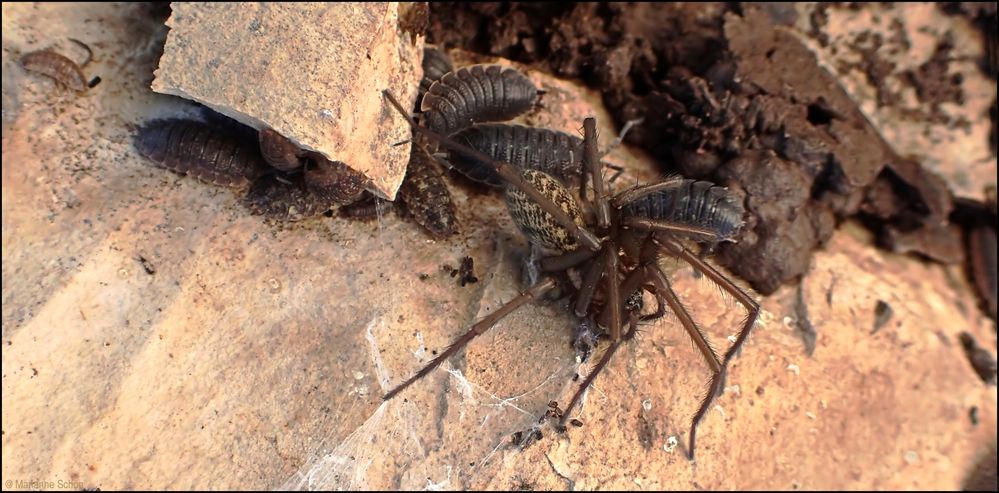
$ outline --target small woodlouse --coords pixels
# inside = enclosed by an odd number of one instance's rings
[[[72,38],[67,38],[73,43],[79,46],[86,51],[86,58],[79,64],[68,57],[50,49],[39,50],[22,55],[21,64],[26,70],[45,75],[52,78],[61,84],[77,92],[82,92],[97,85],[100,81],[100,77],[96,77],[88,83],[80,67],[87,65],[93,59],[93,52],[87,44]]]
[[[443,178],[437,171],[430,155],[418,145],[413,144],[405,178],[398,192],[398,198],[410,215],[434,237],[439,239],[455,233],[457,227],[455,207]]]
[[[65,86],[77,92],[85,92],[88,88],[88,83],[79,65],[75,62],[62,54],[49,50],[42,50],[25,54],[21,59],[22,66],[27,70],[48,76]]]
[[[537,100],[538,91],[528,77],[515,69],[492,65],[473,65],[447,73],[431,85],[421,104],[424,125],[435,132],[449,135],[469,127],[474,123],[509,120],[531,109]]]
[[[300,148],[289,139],[277,132],[268,128],[259,131],[258,136],[260,151],[263,157],[271,166],[282,171],[289,172],[297,169],[302,166]]]
[[[368,179],[361,173],[354,170],[343,163],[329,160],[317,152],[306,152],[306,158],[309,162],[304,170],[304,181],[308,190],[320,199],[326,209],[335,204],[343,205],[357,200],[363,192],[368,183]]]
[[[545,128],[529,127],[523,125],[487,123],[476,125],[455,135],[454,139],[476,150],[483,152],[495,160],[505,162],[521,169],[535,169],[555,177],[566,183],[578,179],[583,169],[583,139],[562,132]],[[447,161],[458,171],[472,180],[496,187],[504,186],[504,182],[492,165],[456,151],[449,151]]]
[[[328,209],[309,192],[299,176],[292,180],[287,180],[275,174],[263,176],[254,182],[244,199],[244,203],[253,214],[260,214],[279,219],[295,221],[311,217],[320,214]]]
[[[135,146],[139,153],[159,166],[176,172],[190,175],[220,186],[245,187],[265,172],[266,166],[256,146],[238,139],[207,124],[198,121],[179,119],[152,120],[140,129],[135,139]]]

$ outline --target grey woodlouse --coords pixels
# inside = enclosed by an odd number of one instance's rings
[[[472,65],[448,73],[432,84],[422,100],[423,122],[430,130],[448,136],[479,122],[502,121],[511,119],[531,109],[537,101],[538,91],[529,78],[515,69],[492,65]]]
[[[672,177],[662,181],[663,188],[629,202],[626,195],[620,196],[624,204],[621,210],[624,215],[647,220],[663,220],[679,226],[687,226],[692,228],[686,233],[692,237],[707,236],[717,242],[732,239],[743,223],[744,208],[729,190],[710,182],[687,179],[680,177]],[[706,231],[706,235],[702,234],[701,230]]]
[[[423,97],[430,88],[432,84],[449,72],[453,71],[453,65],[447,54],[440,50],[432,47],[425,47],[423,51],[423,58],[422,62],[423,74],[420,84],[417,101],[422,101]]]
[[[410,156],[405,177],[397,193],[396,208],[415,221],[433,238],[441,239],[457,231],[456,211],[449,191],[442,177],[438,172],[432,158],[420,143],[414,142],[411,146]],[[428,88],[441,77],[453,69],[450,59],[441,51],[431,47],[425,47],[422,63],[424,74],[421,80],[417,102],[421,101]],[[371,196],[367,199],[341,208],[341,212],[344,216],[356,219],[370,219],[378,216],[381,210],[381,205],[388,201]]]
[[[495,160],[505,162],[522,169],[533,169],[542,171],[557,178],[565,183],[577,180],[582,172],[583,139],[562,132],[550,129],[511,124],[493,123],[485,123],[473,126],[454,135],[454,139],[488,155]],[[498,187],[505,183],[491,165],[466,154],[456,151],[449,151],[447,160],[453,167],[471,180]]]
[[[148,122],[139,131],[135,139],[135,146],[139,153],[160,167],[195,177],[222,186],[245,187],[265,172],[266,166],[255,145],[240,140],[207,124],[198,121],[179,119],[166,119]]]
[[[583,170],[579,196],[586,198],[588,186],[594,197],[585,204],[589,210],[584,214],[570,191],[557,179],[538,170],[522,170],[464,145],[449,136],[415,124],[395,98],[385,90],[385,96],[414,129],[452,151],[460,152],[492,165],[507,183],[506,196],[511,215],[532,244],[547,250],[548,255],[539,262],[542,270],[549,273],[516,297],[484,317],[416,373],[386,393],[382,399],[389,400],[426,375],[521,306],[556,289],[573,294],[573,313],[611,340],[610,346],[576,390],[557,428],[563,429],[571,411],[623,342],[634,338],[640,320],[655,320],[672,311],[698,349],[712,373],[707,392],[691,421],[688,456],[693,461],[697,426],[723,388],[729,363],[746,341],[760,313],[760,304],[691,249],[700,244],[702,255],[710,252],[713,243],[734,239],[742,224],[743,208],[737,195],[713,184],[677,177],[611,194],[603,180],[596,139],[595,119],[584,119]],[[684,306],[659,263],[664,255],[681,259],[736,299],[748,312],[731,346],[720,357]],[[656,298],[656,311],[646,315],[635,294],[647,290]]]

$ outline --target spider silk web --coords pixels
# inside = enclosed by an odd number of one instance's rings
[[[521,450],[514,437],[519,432],[524,439],[539,429],[545,441],[553,439],[557,419],[543,419],[552,400],[565,408],[579,384],[608,347],[603,342],[586,362],[580,363],[571,345],[577,322],[564,301],[528,302],[392,400],[378,404],[362,421],[345,423],[317,438],[318,443],[301,467],[279,487],[288,490],[334,489],[338,490],[379,489],[436,490],[481,489],[505,484],[495,479],[508,472]],[[686,438],[687,427],[709,375],[703,360],[670,311],[657,323],[642,328],[637,339],[624,344],[613,360],[630,360],[638,353],[668,361],[676,370],[669,390],[633,396],[645,411],[657,406],[650,418],[661,421],[654,447],[666,446],[668,453]],[[528,245],[506,218],[494,224],[496,254],[492,265],[476,264],[475,274],[485,286],[474,318],[452,332],[448,344],[527,287],[520,281]],[[403,368],[386,363],[386,341],[402,336],[389,316],[377,316],[362,327],[366,358],[375,370],[379,387],[370,390],[379,396],[404,381],[435,356],[420,348],[431,346],[442,351],[446,346],[426,344],[418,327],[412,340],[406,342],[408,363]],[[736,331],[745,312],[712,282],[696,279],[691,268],[678,259],[666,258],[660,264],[671,274],[681,300],[708,295],[725,307],[719,312],[691,313],[700,323],[710,326],[725,318],[724,326]],[[569,414],[587,421],[587,401],[597,396],[604,401],[608,367]],[[380,208],[375,235],[398,235],[393,212]],[[717,351],[723,351],[734,339],[733,333],[709,334]],[[636,378],[653,382],[639,388],[662,387],[653,374],[638,370]],[[467,251],[466,245],[451,246],[455,259]],[[651,296],[645,295],[646,307],[653,306]],[[608,387],[606,394],[620,394]]]
[[[578,371],[584,376],[596,359],[579,364],[570,345],[573,320],[562,302],[526,303],[442,365],[391,400],[380,404],[363,422],[346,433],[331,431],[297,472],[279,487],[288,490],[334,489],[339,490],[378,489],[445,490],[485,487],[502,465],[521,451],[512,436],[519,431],[526,438],[538,430],[550,438],[558,420],[543,418],[552,399],[565,406],[579,383],[572,380]],[[519,294],[523,247],[506,235],[498,235],[498,263],[489,270],[495,275],[476,271],[482,282],[487,282],[475,321],[479,320]],[[390,320],[381,317],[371,320],[363,332],[380,387],[371,391],[380,395],[402,382],[435,356],[419,349],[411,353],[411,365],[402,371],[391,371],[382,360],[381,341],[393,337]],[[413,347],[423,347],[422,334],[417,331]],[[455,338],[472,325],[468,324],[455,334]],[[490,377],[481,378],[485,366]]]

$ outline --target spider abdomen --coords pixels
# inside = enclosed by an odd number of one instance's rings
[[[578,177],[582,168],[583,141],[579,138],[562,132],[549,129],[510,124],[478,124],[457,134],[454,139],[499,161],[508,163],[522,169],[532,169],[542,171],[566,183]],[[492,164],[484,162],[462,153],[451,151],[448,160],[454,168],[472,180],[498,187],[504,183]]]
[[[730,240],[737,234],[743,223],[744,206],[728,189],[709,182],[684,179],[675,186],[649,194],[624,205],[622,209],[622,214],[658,220],[663,220],[682,225],[708,229],[717,235],[717,241]]]
[[[240,187],[247,185],[262,173],[266,166],[255,143],[247,143],[224,132],[220,132],[211,126],[194,120],[169,119],[152,121],[141,128],[135,138],[135,146],[139,153],[160,167],[186,174],[218,185]]]
[[[558,222],[553,215],[547,212],[524,192],[512,186],[508,186],[505,195],[509,211],[515,222],[528,239],[533,243],[549,250],[567,252],[578,248],[578,242],[571,232]],[[555,178],[543,172],[535,170],[524,170],[523,175],[524,179],[539,192],[550,200],[573,219],[577,225],[584,226],[581,209],[572,194]]]
[[[432,84],[423,98],[421,106],[425,126],[434,131],[449,136],[478,122],[502,121],[511,119],[531,109],[537,98],[537,89],[525,75],[512,68],[503,68],[497,65],[475,65],[448,72]]]

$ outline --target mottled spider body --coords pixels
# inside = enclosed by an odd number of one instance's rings
[[[692,420],[688,454],[693,459],[696,427],[723,385],[727,364],[746,340],[759,314],[758,303],[691,250],[692,245],[732,241],[741,227],[744,210],[740,199],[725,188],[706,182],[671,176],[657,183],[631,188],[612,196],[605,187],[597,148],[595,119],[584,120],[583,158],[580,166],[579,204],[566,183],[540,170],[526,169],[494,158],[430,128],[421,127],[409,120],[414,129],[451,151],[491,165],[505,183],[507,201],[511,216],[528,239],[551,255],[541,260],[541,269],[550,273],[512,300],[483,319],[417,373],[384,395],[388,400],[425,375],[520,306],[557,288],[572,296],[573,312],[585,322],[593,319],[599,337],[609,339],[610,345],[589,375],[584,380],[561,416],[560,430],[583,393],[609,361],[621,343],[634,337],[639,320],[651,320],[664,316],[667,309],[673,312],[702,354],[713,373],[707,394]],[[684,260],[732,296],[750,312],[731,347],[720,358],[678,298],[659,262],[664,255]],[[643,315],[636,297],[645,290],[656,296],[656,312]],[[387,91],[388,100],[405,116],[404,110]],[[576,270],[577,276],[564,275]]]
[[[509,211],[515,222],[524,234],[535,244],[549,251],[566,252],[578,248],[579,244],[575,237],[564,227],[559,224],[542,206],[530,199],[528,195],[513,186],[506,189],[505,196]],[[524,179],[531,185],[573,219],[574,223],[580,226],[584,225],[582,210],[573,196],[556,178],[541,171],[528,169],[523,171]]]

